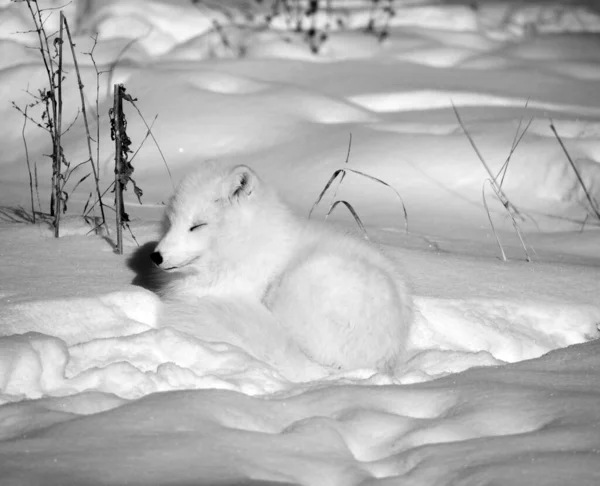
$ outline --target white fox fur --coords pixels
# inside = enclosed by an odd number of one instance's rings
[[[407,337],[412,319],[411,299],[405,282],[393,263],[371,244],[338,231],[331,226],[299,218],[253,170],[245,166],[224,168],[214,163],[204,163],[199,170],[185,177],[166,208],[163,236],[152,256],[158,267],[173,274],[173,278],[163,291],[165,296],[187,301],[197,297],[246,303],[268,309],[261,318],[275,318],[264,326],[278,326],[276,334],[284,333],[306,355],[321,365],[338,369],[376,368],[382,371],[391,370],[404,359]],[[239,328],[248,316],[241,312]],[[252,341],[252,336],[243,333],[245,339]]]

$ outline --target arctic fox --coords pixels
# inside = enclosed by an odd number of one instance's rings
[[[161,269],[178,275],[163,292],[174,297],[217,297],[255,303],[274,315],[277,324],[306,355],[321,365],[342,370],[368,368],[390,371],[405,358],[406,341],[412,318],[412,303],[405,283],[391,261],[366,241],[344,234],[329,226],[298,217],[252,169],[243,165],[228,169],[209,161],[181,182],[166,208],[163,235],[150,259]]]

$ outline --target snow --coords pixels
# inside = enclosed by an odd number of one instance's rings
[[[105,187],[113,175],[108,110],[112,104],[112,83],[124,83],[154,131],[173,177],[149,138],[133,160],[135,181],[144,191],[142,207],[130,190],[125,196],[138,246],[127,233],[125,257],[114,255],[108,235],[94,235],[79,216],[91,189],[87,182],[70,192],[87,170],[79,167],[70,181],[69,209],[57,241],[46,224],[25,223],[31,205],[22,134],[24,118],[10,104],[25,105],[45,82],[25,4],[0,1],[0,118],[3,128],[0,193],[0,483],[9,485],[96,484],[194,484],[413,485],[488,484],[591,485],[600,483],[600,384],[599,225],[577,178],[550,128],[551,118],[593,198],[600,197],[600,60],[597,35],[600,15],[592,3],[480,2],[476,10],[466,3],[398,5],[385,42],[361,31],[369,18],[369,2],[331,2],[344,27],[319,16],[317,26],[330,29],[319,54],[313,55],[302,35],[289,31],[286,16],[275,17],[269,30],[258,25],[267,8],[250,2],[75,1],[64,8],[73,30],[94,130],[97,97],[100,119],[100,173]],[[410,359],[390,375],[367,370],[331,371],[292,353],[287,335],[248,315],[246,304],[164,302],[154,293],[156,276],[148,257],[158,237],[162,209],[176,182],[200,160],[249,164],[300,213],[306,215],[334,169],[343,168],[351,133],[349,167],[385,180],[401,194],[408,211],[408,234],[394,193],[350,172],[336,193],[355,207],[372,239],[405,269],[415,296],[416,317],[409,344]],[[494,174],[504,165],[517,132],[532,122],[510,161],[503,188],[525,217],[521,224],[533,261],[528,263],[501,204],[486,192],[490,213],[510,261],[502,262],[481,200],[486,173],[453,114],[453,103]],[[24,128],[30,160],[38,166],[41,206],[47,211],[50,177],[48,136],[30,121]],[[64,151],[74,163],[88,157],[81,115],[64,137]],[[79,98],[71,62],[67,56],[64,120],[75,119]],[[129,134],[136,148],[147,132],[136,112],[126,105]],[[356,232],[352,217],[337,209],[330,221]],[[215,20],[229,36],[231,46],[212,27]],[[311,217],[324,218],[328,197]],[[54,32],[58,16],[54,10],[46,24]],[[90,50],[101,73],[99,90]],[[86,32],[98,31],[97,45]]]

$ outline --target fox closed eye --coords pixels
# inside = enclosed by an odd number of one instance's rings
[[[199,223],[191,226],[189,230],[191,232],[204,226],[206,226],[207,223]]]

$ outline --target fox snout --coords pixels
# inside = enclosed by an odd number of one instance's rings
[[[156,251],[150,255],[150,258],[152,261],[156,266],[160,266],[162,264],[163,260],[163,258],[160,252]]]
[[[169,252],[166,254],[157,250],[150,254],[150,258],[154,265],[160,269],[168,272],[177,270],[178,271],[183,271],[188,272],[193,270],[189,265],[200,257],[194,256],[181,259],[174,259],[172,255],[170,256]]]

